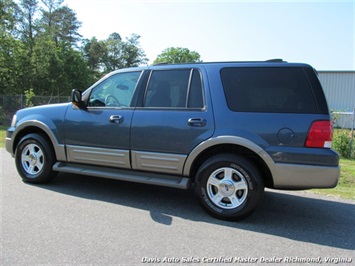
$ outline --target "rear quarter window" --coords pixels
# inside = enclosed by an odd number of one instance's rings
[[[221,69],[221,78],[228,106],[232,111],[241,112],[257,112],[280,113],[310,113],[314,114],[318,112],[311,86],[302,68],[298,67],[246,67],[242,68],[238,67],[232,67]]]

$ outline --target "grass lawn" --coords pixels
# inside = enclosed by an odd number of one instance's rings
[[[5,147],[5,143],[6,131],[7,127],[5,126],[0,126],[0,148],[4,148]]]
[[[343,157],[340,161],[341,169],[341,173],[340,180],[336,188],[330,189],[317,189],[311,190],[314,192],[329,195],[335,196],[343,198],[355,200],[355,159],[343,159]],[[4,148],[4,143],[6,135],[6,131],[7,127],[5,126],[0,126],[0,148]]]
[[[340,161],[341,170],[340,179],[338,184],[336,188],[330,189],[317,189],[313,190],[314,192],[329,195],[340,197],[342,198],[351,199],[355,200],[355,159],[346,159],[342,158]]]

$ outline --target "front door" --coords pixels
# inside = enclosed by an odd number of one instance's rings
[[[141,75],[141,71],[129,72],[118,73],[111,75],[104,79],[97,85],[87,92],[89,95],[86,109],[79,109],[74,106],[68,109],[65,119],[64,128],[68,161],[78,163],[97,165],[109,166],[121,168],[131,168],[129,148],[130,138],[130,129],[134,108],[131,102],[139,79]]]

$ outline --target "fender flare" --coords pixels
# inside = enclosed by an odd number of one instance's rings
[[[219,145],[223,145],[228,144],[241,146],[246,148],[252,151],[256,154],[263,160],[270,170],[271,174],[275,173],[275,163],[269,154],[262,148],[253,142],[247,139],[241,137],[226,135],[224,136],[220,136],[208,139],[201,143],[192,150],[188,156],[185,162],[183,173],[184,176],[189,176],[191,169],[196,158],[205,150],[211,147]]]
[[[29,127],[34,127],[38,128],[46,134],[50,140],[55,152],[57,160],[60,161],[66,161],[65,145],[59,143],[57,138],[53,132],[46,123],[36,119],[32,120],[27,120],[17,126],[15,131],[12,136],[13,144],[14,145],[16,139],[19,133]],[[15,148],[13,145],[13,152],[15,152]]]

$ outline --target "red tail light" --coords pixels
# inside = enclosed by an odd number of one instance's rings
[[[332,142],[332,126],[331,121],[327,120],[323,120],[325,121],[316,121],[311,125],[305,145],[306,147],[317,148],[331,148]]]

